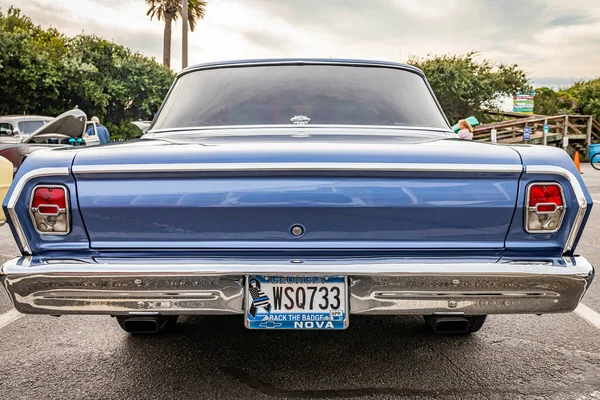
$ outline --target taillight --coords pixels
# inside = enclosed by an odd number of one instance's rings
[[[565,209],[563,190],[561,186],[557,183],[532,183],[527,188],[527,205],[525,220],[525,227],[527,232],[532,233],[549,233],[556,232],[560,227],[564,215]]]
[[[51,234],[64,235],[69,232],[69,211],[68,192],[65,186],[47,186],[41,185],[34,188],[31,201],[30,209],[30,213],[35,227],[38,232],[44,234]]]

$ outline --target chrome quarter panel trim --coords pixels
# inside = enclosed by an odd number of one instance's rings
[[[54,167],[50,168],[41,168],[30,171],[25,174],[16,182],[12,193],[7,203],[7,208],[14,228],[17,235],[17,238],[25,254],[31,254],[31,248],[28,242],[22,226],[15,209],[16,204],[22,193],[22,190],[29,181],[35,178],[50,176],[60,176],[69,175],[69,169],[61,167]]]
[[[434,313],[455,312],[466,314],[548,313],[571,311],[577,306],[593,277],[593,266],[582,257],[573,257],[567,265],[552,264],[547,261],[479,262],[464,260],[425,263],[406,259],[344,259],[328,261],[318,260],[275,260],[269,259],[246,262],[239,260],[188,260],[150,259],[145,263],[140,259],[130,263],[122,259],[113,259],[100,263],[33,263],[27,258],[11,260],[2,266],[0,276],[18,311],[25,313],[50,314],[125,314],[141,312],[154,312],[165,314],[234,314],[243,312],[243,284],[245,276],[254,274],[275,275],[339,275],[349,277],[350,313],[372,314],[425,315]]]
[[[398,172],[426,172],[449,173],[519,173],[523,170],[521,165],[509,164],[423,164],[418,165],[397,163],[315,163],[308,162],[304,163],[208,163],[154,164],[119,164],[97,165],[76,165],[71,168],[75,174],[137,173],[168,172],[219,172],[242,171],[375,171]]]
[[[563,177],[570,183],[576,198],[579,208],[574,222],[569,233],[567,241],[563,250],[563,254],[572,250],[576,237],[580,230],[585,214],[587,207],[587,201],[582,187],[573,173],[561,167],[546,165],[531,165],[525,167],[525,173],[530,174],[543,174],[558,175]]]

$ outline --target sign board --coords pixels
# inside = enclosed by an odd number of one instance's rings
[[[513,96],[513,112],[529,114],[534,114],[534,98],[535,92],[532,92],[527,93],[523,93],[519,92]]]
[[[525,141],[526,141],[530,140],[531,136],[531,127],[527,126],[525,126],[523,136]]]

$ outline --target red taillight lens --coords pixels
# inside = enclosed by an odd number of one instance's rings
[[[530,186],[529,199],[529,207],[534,207],[541,203],[537,210],[543,212],[548,211],[550,212],[555,210],[559,206],[563,205],[562,195],[560,186],[555,184],[549,185],[541,185],[535,184]],[[548,209],[541,209],[542,207]],[[554,204],[554,207],[550,206]]]
[[[54,212],[58,209],[66,209],[66,193],[64,188],[60,187],[38,187],[34,190],[31,208],[38,208],[41,213],[45,213],[46,210]]]
[[[527,205],[525,226],[527,231],[531,233],[544,233],[553,232],[559,229],[561,224],[565,209],[562,187],[557,183],[537,183],[529,185],[527,191],[528,201]]]
[[[69,230],[69,209],[67,188],[60,186],[38,186],[33,190],[30,209],[30,213],[36,229],[39,233],[52,234],[67,234]]]

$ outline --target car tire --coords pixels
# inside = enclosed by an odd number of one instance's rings
[[[129,320],[135,319],[135,317],[127,316],[115,316],[116,319],[120,327],[125,331],[133,335],[147,335],[167,333],[173,331],[177,323],[179,315],[170,315],[166,316],[161,316],[156,319],[157,328],[156,331],[147,331],[139,332],[131,331],[126,325],[126,321]]]
[[[470,322],[470,326],[466,334],[474,333],[479,331],[483,326],[486,320],[487,316],[488,315],[481,315],[477,316],[467,317],[471,320]]]
[[[446,335],[468,335],[479,331],[482,327],[486,321],[487,315],[467,316],[461,318],[467,319],[467,326],[465,331],[457,332],[451,332],[437,331],[432,327],[436,325],[434,321],[437,316],[429,315],[424,317],[425,321],[432,331],[433,331],[437,334]]]

